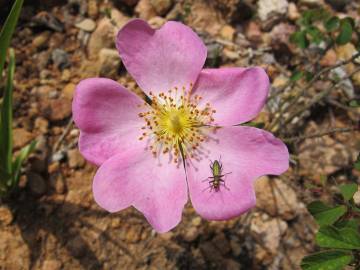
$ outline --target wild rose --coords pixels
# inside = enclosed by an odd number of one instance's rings
[[[264,70],[258,67],[240,68],[202,69],[207,56],[207,49],[201,40],[189,27],[177,22],[168,22],[158,30],[153,30],[144,20],[134,19],[118,32],[116,44],[125,67],[151,100],[151,105],[113,80],[102,78],[92,78],[81,81],[77,87],[73,103],[74,121],[80,130],[79,147],[81,153],[89,161],[99,166],[93,182],[93,191],[96,202],[110,212],[116,212],[131,206],[141,211],[156,231],[165,232],[173,228],[180,222],[183,208],[188,200],[188,190],[193,207],[203,217],[209,220],[226,220],[240,215],[255,205],[254,180],[265,174],[279,175],[288,169],[289,158],[288,151],[285,145],[270,133],[253,127],[234,126],[251,120],[258,114],[264,105],[269,89],[269,79]]]

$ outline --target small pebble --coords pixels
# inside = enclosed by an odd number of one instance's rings
[[[52,155],[52,159],[51,159],[53,162],[60,161],[64,160],[65,156],[65,152],[61,151],[59,151],[57,152]]]
[[[5,225],[10,225],[13,220],[13,215],[11,211],[8,207],[4,206],[0,206],[0,223],[4,224]]]
[[[191,242],[195,240],[199,235],[199,229],[196,227],[189,227],[191,228],[187,229],[184,235],[184,240],[187,242]]]
[[[90,19],[86,18],[88,19],[85,19],[80,22],[75,24],[76,27],[80,29],[85,31],[90,32],[94,31],[96,27],[96,24],[94,20]]]
[[[67,53],[63,50],[59,49],[54,49],[51,55],[52,62],[53,60],[54,65],[62,70],[70,66],[69,57]]]
[[[84,166],[85,165],[85,161],[84,159],[77,149],[73,149],[68,151],[67,150],[68,161],[69,167],[72,168],[79,168]]]

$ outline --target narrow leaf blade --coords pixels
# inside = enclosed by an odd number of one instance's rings
[[[1,116],[0,129],[0,167],[8,174],[12,175],[12,117],[13,119],[12,112],[12,108],[13,86],[13,80],[15,68],[15,60],[14,51],[10,49],[10,60],[8,70],[7,82],[6,84],[3,101],[1,113],[0,118]]]
[[[1,77],[2,73],[4,67],[7,50],[10,44],[11,38],[15,29],[21,10],[23,3],[24,0],[16,0],[12,7],[12,8],[6,20],[0,33],[0,75]]]
[[[14,184],[15,186],[18,182],[20,175],[20,173],[21,167],[23,163],[34,150],[36,146],[36,141],[33,141],[28,145],[21,149],[20,153],[17,157],[13,163],[13,172]]]

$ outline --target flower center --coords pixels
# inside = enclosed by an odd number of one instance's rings
[[[166,112],[161,116],[160,117],[160,124],[167,133],[177,135],[175,134],[180,134],[185,131],[185,130],[189,125],[189,118],[185,111],[183,110],[179,110],[175,109],[168,112]]]
[[[180,94],[177,87],[165,93],[160,93],[156,96],[150,92],[150,97],[152,101],[151,110],[139,114],[139,117],[143,118],[146,124],[141,128],[145,131],[138,140],[148,139],[149,143],[148,149],[151,150],[155,157],[162,153],[170,155],[174,162],[178,163],[181,157],[188,158],[195,158],[201,143],[206,139],[206,135],[202,131],[200,127],[211,124],[214,120],[213,115],[216,111],[212,109],[209,103],[200,108],[199,104],[202,99],[199,95],[191,96],[190,93],[192,86],[191,84],[188,92],[184,86]]]

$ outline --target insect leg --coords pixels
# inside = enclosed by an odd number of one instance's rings
[[[226,189],[229,191],[231,190],[226,186],[226,185],[224,181],[222,180],[220,184],[221,185]]]
[[[211,185],[202,190],[202,192],[206,191],[206,190],[210,189],[210,192],[212,187]]]
[[[214,177],[207,177],[206,179],[202,180],[202,182],[209,181],[209,179],[212,180],[210,179],[214,179]]]

